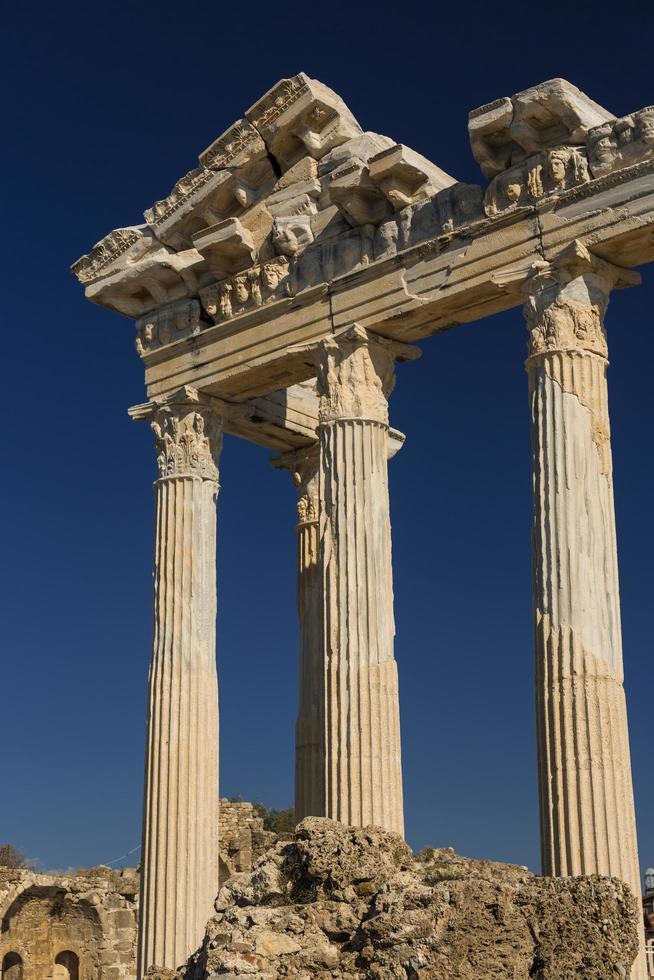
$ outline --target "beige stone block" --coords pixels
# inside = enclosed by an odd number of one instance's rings
[[[196,250],[205,257],[212,272],[218,278],[230,275],[251,265],[255,257],[255,246],[251,235],[237,218],[229,218],[199,232],[193,236],[193,243]]]
[[[494,177],[531,154],[556,146],[582,144],[589,130],[613,118],[610,112],[601,107],[568,81],[560,78],[543,82],[516,94],[509,98],[504,97],[471,111],[469,115],[469,134],[473,155],[487,177]]]
[[[437,166],[403,144],[397,144],[392,147],[383,150],[369,161],[369,174],[371,179],[389,201],[395,210],[399,210],[418,201],[434,196],[437,192],[457,182]]]
[[[300,943],[288,936],[282,933],[278,933],[268,930],[261,930],[257,932],[255,940],[255,949],[257,954],[269,958],[273,958],[282,955],[290,954],[298,952],[301,948]]]
[[[334,147],[360,134],[361,128],[341,98],[326,86],[301,73],[289,79],[283,79],[247,111],[246,116],[263,138],[270,151],[286,169],[306,153],[318,160]]]
[[[351,225],[378,224],[391,213],[386,195],[380,189],[371,179],[366,165],[356,159],[333,170],[330,175],[328,187],[329,198]]]

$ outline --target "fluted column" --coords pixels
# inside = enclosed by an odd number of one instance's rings
[[[640,880],[622,662],[620,611],[606,374],[607,350],[603,320],[611,288],[633,282],[633,275],[594,258],[577,242],[553,265],[543,263],[527,283],[525,312],[530,338],[527,364],[531,408],[533,509],[533,574],[536,668],[536,695],[543,874],[559,876],[594,874],[613,875],[627,882],[640,902]],[[632,976],[644,980],[644,961],[639,957]]]
[[[320,574],[323,606],[325,816],[354,825],[375,824],[403,834],[403,807],[397,666],[394,657],[394,632],[391,539],[387,469],[389,435],[387,397],[394,384],[394,360],[414,356],[413,349],[376,339],[357,326],[323,343],[318,356],[319,427]]]
[[[289,452],[273,460],[274,466],[288,468],[298,493],[296,536],[297,540],[297,605],[299,624],[299,686],[298,711],[295,733],[295,804],[294,811],[296,823],[308,815],[318,816],[324,814],[324,738],[322,632],[322,607],[318,555],[319,522],[318,517],[318,449],[314,446],[308,449]]]
[[[222,439],[222,418],[192,389],[185,389],[164,403],[147,405],[133,415],[150,418],[157,445],[156,517],[154,579],[154,637],[149,679],[138,975],[140,979],[150,966],[173,969],[183,963],[201,942],[218,888],[218,697],[215,646],[216,585],[216,527],[215,504],[218,491],[218,465]]]

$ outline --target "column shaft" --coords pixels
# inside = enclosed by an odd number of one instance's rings
[[[375,824],[403,834],[403,806],[397,666],[394,657],[394,631],[390,515],[387,473],[388,443],[387,395],[393,387],[396,350],[357,327],[324,344],[318,372],[318,388],[321,396],[319,434],[320,568],[323,598],[323,637],[325,772],[325,815],[342,822],[358,825]]]
[[[322,815],[324,811],[324,737],[321,586],[318,558],[318,515],[317,452],[295,467],[296,482],[299,487],[297,538],[297,598],[300,638],[299,677],[299,703],[296,729],[295,818],[297,822],[310,815]]]
[[[403,834],[403,807],[397,666],[394,657],[394,630],[389,502],[387,479],[387,426],[379,422],[358,419],[333,421],[320,427],[323,569],[325,644],[326,815],[342,822],[359,825],[375,824]]]
[[[221,430],[215,419],[195,405],[175,404],[157,412],[153,426],[158,440],[160,478],[156,484],[156,535],[154,577],[154,638],[149,680],[138,977],[151,967],[175,969],[200,945],[218,889],[218,696],[215,651],[216,584],[215,580],[217,467]]]
[[[597,874],[617,876],[628,883],[640,903],[640,880],[622,662],[619,592],[606,375],[607,364],[603,317],[611,284],[610,268],[577,255],[566,265],[543,272],[531,280],[525,313],[530,331],[529,382],[532,430],[533,550],[537,725],[543,874],[559,876]],[[642,956],[635,964],[632,977],[644,978]]]

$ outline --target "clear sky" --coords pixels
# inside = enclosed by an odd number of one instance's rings
[[[4,73],[3,396],[2,481],[0,835],[50,867],[85,866],[118,858],[139,843],[146,683],[151,634],[151,577],[155,460],[150,429],[127,419],[127,407],[144,400],[143,374],[130,321],[88,303],[67,267],[110,229],[139,222],[144,209],[165,195],[203,149],[278,79],[302,70],[333,87],[365,126],[412,146],[460,180],[484,182],[467,146],[467,110],[554,76],[565,76],[618,115],[654,103],[651,63],[654,15],[650,4],[559,3],[514,5],[410,3],[244,4],[148,1],[139,4],[21,3],[7,9],[0,64]],[[530,569],[530,460],[524,325],[519,309],[430,339],[419,362],[399,368],[390,420],[408,436],[390,467],[407,832],[411,845],[452,845],[462,853],[539,866],[534,723]],[[297,632],[295,613],[295,493],[287,474],[270,468],[267,451],[229,437],[223,450],[219,515],[218,659],[221,695],[221,792],[282,807],[292,802]],[[644,268],[642,287],[615,294],[609,307],[610,387],[625,657],[642,866],[654,863],[653,527],[652,394],[654,271]]]

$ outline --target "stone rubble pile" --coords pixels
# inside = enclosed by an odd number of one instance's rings
[[[375,827],[353,828],[321,818],[307,818],[298,827],[293,842],[280,842],[259,859],[252,872],[234,875],[221,889],[201,948],[178,973],[150,971],[147,980],[217,980],[295,978],[402,980],[572,980],[613,980],[627,976],[637,951],[636,904],[627,887],[619,880],[597,877],[559,879],[537,878],[525,868],[457,856],[451,849],[426,849],[415,857],[400,836]]]

